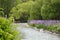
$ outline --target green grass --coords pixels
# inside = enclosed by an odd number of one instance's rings
[[[30,26],[35,27],[38,29],[43,29],[51,32],[60,33],[60,25],[59,25],[53,24],[55,25],[50,25],[46,26],[45,24],[41,24],[35,25],[37,24],[33,24]]]

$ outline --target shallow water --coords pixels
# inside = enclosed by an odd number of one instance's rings
[[[27,24],[28,23],[17,23],[18,27],[17,26],[18,32],[19,30],[22,34],[24,38],[21,40],[60,40],[60,37],[56,35],[42,30],[38,31],[34,29],[29,27]]]

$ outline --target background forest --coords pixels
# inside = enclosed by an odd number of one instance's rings
[[[60,1],[58,0],[0,0],[0,12],[1,16],[9,18],[11,16],[12,16],[16,19],[25,20],[23,21],[32,20],[60,20]]]

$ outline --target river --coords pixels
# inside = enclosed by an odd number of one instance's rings
[[[17,30],[21,32],[23,36],[23,39],[21,40],[60,40],[60,37],[55,34],[50,33],[42,30],[43,31],[38,31],[32,28],[30,28],[30,26],[26,23],[18,23],[15,25],[19,26],[17,28]]]

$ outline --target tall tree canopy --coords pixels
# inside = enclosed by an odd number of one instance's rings
[[[4,11],[5,15],[9,16],[10,11],[12,8],[13,7],[22,2],[21,0],[0,0],[1,4],[0,2],[0,7],[4,9]]]
[[[29,14],[29,20],[36,20],[40,19],[38,20],[43,19],[58,19],[56,20],[60,19],[60,18],[57,17],[60,17],[60,0],[0,0],[0,8],[5,9],[3,11],[5,16],[6,14],[9,18],[9,14],[11,14],[11,13],[15,15],[16,16],[20,15],[19,16],[22,14]],[[33,15],[34,15],[34,16],[33,17]]]

